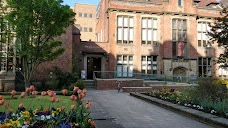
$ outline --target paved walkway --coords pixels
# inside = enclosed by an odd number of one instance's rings
[[[118,93],[117,90],[109,90],[105,91],[99,90],[88,90],[87,100],[88,99],[92,101],[91,116],[95,121],[96,128],[210,128],[212,127],[189,118],[183,116],[162,108],[156,106],[131,96],[127,93]]]

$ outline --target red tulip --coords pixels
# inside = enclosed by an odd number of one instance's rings
[[[11,95],[13,98],[16,94],[16,91],[14,90],[11,91]]]
[[[30,87],[30,91],[34,91],[34,85],[30,85],[29,89]]]
[[[66,95],[68,93],[67,89],[63,89],[62,92],[63,95]]]
[[[87,110],[88,109],[91,107],[91,103],[89,102],[87,102],[85,106]]]
[[[82,91],[83,90],[78,89],[77,93],[80,94]]]
[[[36,96],[38,93],[37,91],[32,91],[32,95]]]
[[[57,94],[53,91],[51,91],[47,94],[51,97],[53,97]]]
[[[75,85],[73,91],[76,92],[77,92],[79,88],[76,86]]]

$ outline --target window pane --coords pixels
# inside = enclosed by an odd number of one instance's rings
[[[133,28],[130,28],[130,35],[129,40],[132,41],[133,41]]]
[[[147,33],[146,34],[146,29],[143,29],[142,32],[142,40],[145,41],[146,41]]]
[[[152,19],[148,19],[148,28],[152,28]]]
[[[202,40],[201,33],[202,32],[198,32],[198,36],[197,34],[198,40]]]
[[[133,22],[133,18],[130,18],[130,27],[133,27],[134,23]]]
[[[172,22],[172,29],[176,29],[177,28],[176,19],[173,19]]]
[[[207,36],[206,33],[202,33],[202,40],[207,40]]]
[[[150,30],[152,29],[148,30],[148,41],[152,41],[152,30]]]
[[[176,40],[176,30],[173,30],[172,33],[172,39],[175,40]]]
[[[211,30],[211,26],[210,28],[209,24],[207,24],[207,32],[210,32]]]
[[[202,31],[206,32],[206,23],[203,23],[202,27]]]
[[[118,40],[123,40],[123,37],[122,28],[118,28]]]
[[[128,28],[124,28],[124,40],[128,40]]]
[[[119,56],[118,54],[117,59],[117,63],[121,64],[122,62],[122,56]]]
[[[119,15],[118,20],[118,26],[123,26],[123,17],[120,17]]]
[[[157,30],[154,30],[153,33],[153,41],[157,41]]]
[[[182,39],[183,41],[187,41],[187,32],[185,31],[183,31],[182,36],[183,36]]]
[[[122,77],[122,65],[117,65],[117,77]]]
[[[153,22],[153,28],[157,28],[157,19],[154,19]]]
[[[127,70],[128,72],[127,67],[128,69],[127,65],[123,65],[123,77],[127,77]]]
[[[183,30],[187,30],[187,27],[186,20],[183,20]]]
[[[124,17],[124,27],[128,27],[128,18],[126,17]]]
[[[203,65],[207,65],[207,59],[205,58],[203,58]]]
[[[177,25],[179,30],[182,29],[182,20],[178,19],[178,21]]]
[[[147,19],[142,19],[142,28],[147,28]]]
[[[197,26],[198,31],[202,31],[201,25],[200,21]]]
[[[133,77],[133,66],[129,66],[128,73],[128,77]]]

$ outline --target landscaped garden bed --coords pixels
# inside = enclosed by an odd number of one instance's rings
[[[223,117],[228,118],[228,91],[226,85],[226,81],[222,80],[217,80],[205,79],[207,80],[200,81],[198,86],[190,87],[186,89],[184,89],[180,91],[176,91],[171,89],[165,85],[163,87],[161,91],[157,90],[152,91],[154,92],[146,93],[146,95],[147,95],[155,97],[164,100],[169,101],[173,103],[178,104],[189,107],[212,114]]]
[[[17,94],[15,90],[12,91],[10,95],[3,96],[2,94],[0,97],[0,128],[15,128],[19,127],[26,128],[81,128],[95,128],[93,120],[89,116],[90,112],[87,110],[92,106],[90,101],[85,102],[83,99],[86,95],[86,91],[84,88],[83,90],[75,86],[71,95],[66,89],[61,91],[63,95],[56,95],[56,92],[50,90],[41,92],[38,96],[38,92],[34,90],[34,86],[30,86],[30,88],[27,88],[25,92],[21,92],[20,96],[15,94]],[[71,96],[66,96],[69,95]]]

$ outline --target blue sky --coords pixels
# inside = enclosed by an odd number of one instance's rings
[[[65,5],[66,4],[70,6],[72,8],[73,8],[75,3],[79,3],[92,4],[96,4],[97,5],[98,4],[100,0],[64,0],[63,4]]]

